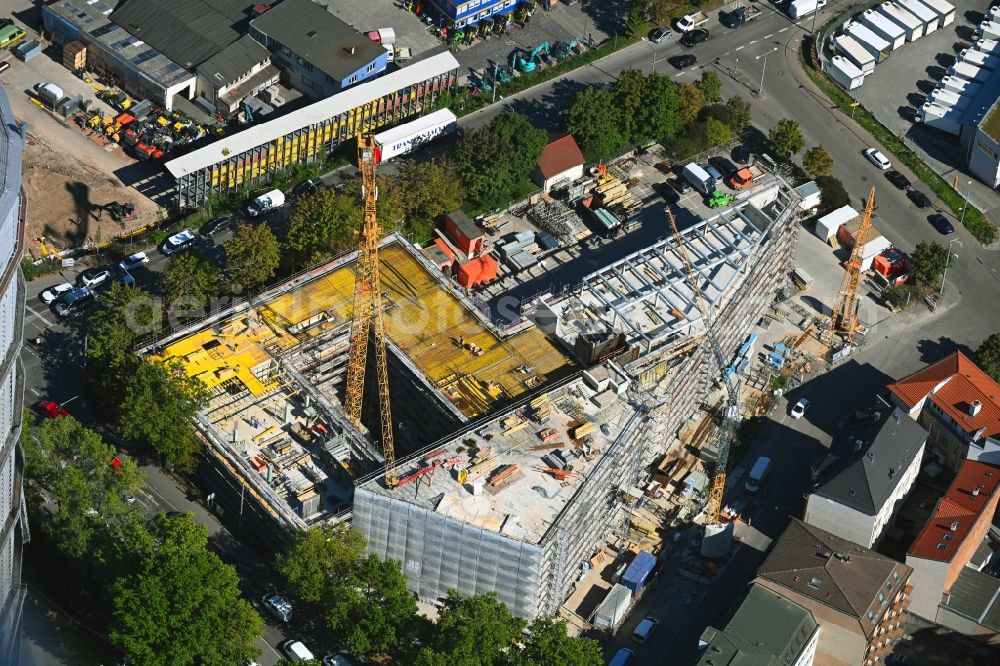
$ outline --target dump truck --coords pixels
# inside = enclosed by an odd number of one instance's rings
[[[696,13],[689,14],[677,20],[676,27],[680,32],[689,32],[705,25],[709,22],[709,18],[704,12],[694,12]]]
[[[744,4],[736,7],[730,11],[720,13],[720,22],[727,27],[733,29],[737,29],[761,16],[762,14],[761,10],[752,4]]]

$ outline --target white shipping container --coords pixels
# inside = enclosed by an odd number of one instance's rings
[[[944,108],[951,108],[961,111],[968,107],[973,100],[969,97],[940,88],[931,91],[926,100]]]
[[[892,45],[894,50],[900,48],[906,41],[906,34],[903,28],[899,26],[874,9],[868,9],[861,16],[861,22],[878,35],[889,41]]]
[[[876,63],[880,63],[888,57],[892,49],[892,45],[886,40],[881,37],[859,22],[850,22],[845,25],[846,33],[853,38],[864,48],[876,58]]]
[[[853,38],[849,35],[839,35],[834,40],[835,47],[838,52],[849,60],[865,74],[871,73],[875,68],[876,60],[874,56],[870,53]]]
[[[861,70],[850,61],[842,56],[834,56],[831,60],[828,72],[837,83],[847,90],[852,90],[861,86],[864,82],[864,75]]]
[[[982,87],[981,84],[975,83],[959,77],[951,76],[944,76],[939,83],[939,87],[943,88],[949,91],[974,97]]]
[[[453,132],[457,125],[457,117],[448,109],[442,109],[378,134],[374,137],[377,150],[376,158],[379,163],[384,162],[394,157],[407,153],[436,138]]]
[[[875,257],[885,250],[893,247],[892,243],[887,240],[884,236],[879,236],[865,243],[862,249],[862,255],[861,272],[870,269]]]
[[[929,34],[935,31],[939,26],[939,18],[936,12],[931,9],[918,0],[895,0],[897,4],[919,19],[923,24],[925,34]]]
[[[956,76],[981,84],[986,82],[990,76],[990,71],[981,68],[966,62],[958,62],[948,70],[947,75]]]
[[[982,21],[976,30],[976,37],[978,38],[995,40],[996,39],[1000,39],[1000,24],[989,21]]]
[[[841,226],[853,220],[859,216],[859,212],[851,207],[846,205],[837,209],[818,219],[816,223],[815,233],[823,240],[827,241],[832,237],[836,235]]]
[[[893,2],[884,2],[876,8],[879,12],[891,21],[903,28],[906,34],[906,39],[911,42],[923,36],[924,31],[922,22],[910,13]]]
[[[973,43],[972,48],[977,51],[991,55],[995,54],[1000,48],[1000,40],[980,39]]]
[[[939,106],[931,102],[926,102],[921,108],[918,113],[919,120],[926,126],[931,127],[943,132],[956,136],[960,136],[962,125],[961,121],[964,113],[951,109],[947,109]]]
[[[959,56],[959,60],[990,71],[995,70],[1000,64],[1000,57],[994,56],[972,49],[963,49]]]
[[[632,598],[632,592],[622,584],[616,583],[611,589],[608,594],[595,611],[593,623],[596,628],[612,631],[618,627],[627,614]]]
[[[921,3],[929,8],[937,14],[939,18],[939,27],[942,28],[954,22],[955,18],[955,7],[946,0],[919,0]]]

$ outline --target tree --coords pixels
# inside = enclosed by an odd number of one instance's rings
[[[339,579],[333,587],[327,612],[329,625],[337,634],[342,636],[349,650],[356,654],[365,655],[382,654],[397,646],[403,629],[415,618],[417,608],[415,600],[407,588],[407,581],[397,561],[382,561],[370,554],[356,566],[353,575]]]
[[[676,135],[683,129],[685,122],[678,98],[676,84],[668,77],[653,73],[648,78],[646,84],[647,96],[638,112],[638,128],[637,137],[643,140],[652,138],[662,142],[672,142]]]
[[[912,272],[919,283],[930,286],[936,285],[947,264],[949,255],[948,248],[936,242],[919,242],[911,255]]]
[[[462,132],[452,154],[452,162],[465,187],[467,212],[474,213],[499,208],[527,195],[533,188],[530,181],[536,162],[547,142],[547,133],[535,127],[523,116],[510,112],[499,113],[486,127],[475,130]]]
[[[717,73],[713,70],[705,69],[700,78],[695,84],[703,93],[708,104],[713,104],[717,102],[721,99],[721,81]]]
[[[262,286],[275,276],[280,260],[281,250],[277,239],[269,227],[265,224],[252,225],[248,224],[240,224],[236,228],[232,237],[223,244],[226,254],[226,270],[230,279],[235,283],[248,290],[254,290]]]
[[[162,457],[165,463],[187,472],[194,468],[199,445],[194,428],[193,421],[206,396],[205,386],[196,377],[188,377],[181,366],[168,368],[157,362],[143,362],[138,365],[125,384],[118,425],[122,435],[137,444],[148,445]]]
[[[448,161],[417,162],[408,160],[403,163],[391,187],[399,192],[406,230],[420,242],[425,242],[432,237],[438,219],[443,215],[460,208],[463,194],[460,180],[454,166]]]
[[[617,155],[625,149],[628,139],[622,128],[622,119],[614,95],[603,87],[589,86],[578,92],[570,106],[565,110],[563,119],[566,131],[572,134],[588,161],[594,161],[606,159]]]
[[[197,524],[189,517],[159,519],[155,531],[155,546],[136,571],[117,580],[114,585],[114,618],[110,632],[111,641],[122,647],[131,662],[152,666],[182,666],[198,664],[206,666],[231,666],[257,657],[259,653],[254,644],[263,626],[261,618],[241,595],[236,571],[207,549],[207,527]]]
[[[613,85],[613,93],[617,109],[621,119],[620,124],[623,135],[627,141],[636,142],[649,138],[650,134],[646,132],[639,126],[641,113],[645,105],[650,99],[650,93],[647,89],[647,79],[642,73],[635,69],[626,69],[620,73],[618,78]]]
[[[296,541],[290,549],[276,557],[276,567],[288,582],[293,592],[304,601],[311,603],[320,603],[330,594],[332,585],[339,579],[349,574],[365,555],[365,539],[361,533],[339,523],[332,526],[324,526],[298,533]]]
[[[292,213],[285,241],[285,248],[291,253],[296,264],[300,266],[316,262],[328,257],[334,252],[348,249],[352,243],[354,231],[360,228],[362,220],[362,212],[356,198],[339,194],[325,188],[320,188],[311,194],[301,197]]]
[[[649,10],[649,0],[631,0],[625,16],[625,25],[626,31],[630,38],[635,39],[639,39],[645,35],[649,28],[650,23],[648,18]]]
[[[805,152],[802,159],[802,164],[805,171],[814,179],[820,176],[826,176],[831,173],[834,163],[832,158],[822,145],[818,145]]]
[[[732,133],[730,129],[722,122],[714,118],[707,118],[705,122],[705,131],[706,141],[709,146],[718,146],[723,144],[731,139]]]
[[[802,149],[805,142],[798,122],[787,118],[779,121],[769,132],[769,140],[772,150],[780,156],[787,159]]]
[[[524,644],[523,650],[512,650],[510,662],[514,666],[601,666],[604,662],[600,643],[592,639],[568,636],[566,622],[552,617],[539,617],[528,628],[528,637]]]
[[[159,284],[165,301],[172,306],[181,304],[198,307],[205,307],[213,296],[217,296],[220,290],[220,274],[217,268],[203,256],[195,252],[187,251],[174,257],[160,277]]]
[[[504,654],[521,638],[525,622],[513,616],[505,605],[499,601],[495,593],[465,597],[452,589],[444,601],[436,626],[431,647],[438,654],[448,656],[446,663],[452,666],[476,666],[502,663]],[[421,663],[435,664],[440,662],[427,660]]]
[[[683,83],[677,86],[678,107],[681,115],[686,123],[690,123],[697,119],[698,116],[705,105],[705,95],[698,87],[692,84]]]
[[[144,477],[134,460],[105,443],[98,434],[88,429],[71,416],[57,419],[47,419],[42,422],[35,436],[24,439],[25,473],[32,483],[24,485],[33,496],[34,505],[51,507],[43,524],[45,530],[63,553],[77,560],[87,557],[88,566],[99,566],[108,562],[108,546],[145,520],[141,506],[130,502],[144,485]]]
[[[978,366],[991,377],[996,381],[1000,381],[1000,334],[994,333],[987,337],[975,352]]]
[[[821,206],[824,211],[833,210],[850,204],[850,200],[849,196],[841,181],[832,176],[819,176],[815,180],[821,191]]]
[[[745,131],[751,124],[751,107],[749,103],[739,96],[734,96],[722,103],[713,104],[705,109],[706,116],[715,118],[731,129],[733,133],[739,134]]]

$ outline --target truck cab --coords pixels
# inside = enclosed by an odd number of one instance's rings
[[[708,23],[709,19],[707,15],[702,12],[694,12],[696,13],[686,15],[676,21],[676,28],[682,32],[689,32]]]

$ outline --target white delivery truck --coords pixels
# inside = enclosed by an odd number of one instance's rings
[[[807,16],[822,9],[827,4],[827,0],[794,0],[789,4],[788,13],[792,19],[796,19]]]
[[[760,456],[757,460],[751,470],[746,482],[745,487],[746,491],[752,493],[758,493],[760,489],[767,477],[771,467],[771,458],[764,456]]]
[[[375,135],[375,157],[377,163],[382,163],[394,157],[408,153],[422,145],[437,138],[454,132],[457,126],[457,118],[453,112],[448,109],[442,109],[416,119]]]
[[[703,168],[695,163],[690,163],[683,168],[682,175],[693,187],[706,196],[712,193],[715,189],[715,179]]]
[[[275,189],[257,197],[251,202],[246,211],[250,216],[255,217],[281,206],[285,203],[285,194],[280,190]]]

